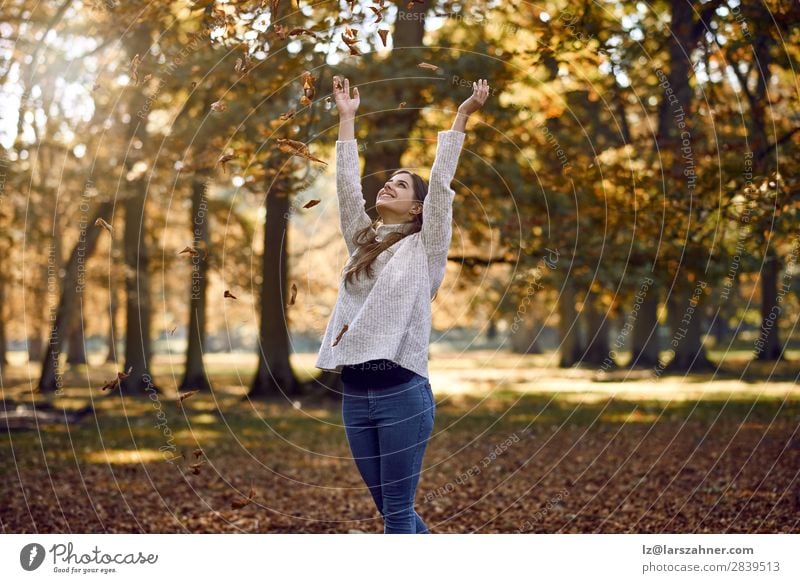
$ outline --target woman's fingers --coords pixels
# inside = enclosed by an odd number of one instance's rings
[[[349,79],[345,78],[344,81],[344,91],[346,96],[349,97],[350,97],[349,83]]]

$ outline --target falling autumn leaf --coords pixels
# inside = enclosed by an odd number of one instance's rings
[[[357,38],[359,30],[353,29],[346,25],[345,31],[340,34],[345,43],[348,47],[351,55],[362,55],[358,49],[355,45],[359,42]]]
[[[240,509],[250,504],[254,500],[257,494],[251,482],[250,490],[248,494],[247,498],[232,501],[231,505],[233,509]]]
[[[435,65],[426,62],[422,62],[417,65],[419,68],[423,68],[428,69],[439,72],[439,67]]]
[[[219,112],[224,112],[227,108],[226,104],[221,100],[220,100],[213,103],[212,103],[210,107],[212,111]]]
[[[218,162],[222,167],[225,174],[227,174],[226,163],[235,158],[235,152],[232,148],[228,148],[224,154],[219,157]]]
[[[97,219],[94,224],[97,226],[101,227],[108,231],[110,234],[112,231],[112,226],[102,218],[97,218]]]
[[[138,68],[141,62],[140,55],[136,54],[133,58],[131,63],[129,72],[135,86],[139,84],[138,73]]]
[[[382,21],[383,16],[382,13],[385,8],[381,7],[369,6],[369,7],[377,17],[376,21],[375,22],[376,24]]]
[[[315,206],[321,202],[319,199],[312,199],[307,202],[307,203],[303,205],[303,208],[307,209],[311,208]]]
[[[348,325],[344,324],[343,328],[341,329],[332,345],[332,347],[336,346],[339,342],[344,333],[348,330]]]
[[[184,393],[179,392],[178,397],[177,404],[179,407],[182,406],[182,402],[186,399],[198,393],[200,391],[198,390],[191,390]]]
[[[224,293],[224,298],[230,298],[236,300],[238,300],[238,298],[232,293],[228,290],[225,290]]]
[[[168,333],[169,336],[172,336],[176,330],[177,329],[177,325],[173,327]]]
[[[297,288],[296,284],[292,283],[291,288],[291,295],[289,303],[289,305],[294,305],[298,289]]]
[[[129,367],[128,371],[126,373],[118,372],[116,378],[106,383],[106,384],[100,389],[104,391],[108,389],[113,389],[121,386],[121,380],[129,377],[132,371],[133,367]]]
[[[301,142],[294,140],[283,138],[278,138],[277,141],[279,145],[279,149],[283,152],[302,157],[326,165],[328,164],[322,160],[311,155],[307,146]]]
[[[406,104],[405,100],[404,102],[399,103],[399,108],[401,109],[405,108]]]
[[[295,36],[305,34],[313,38],[317,38],[315,33],[309,29],[300,27],[290,29],[292,30],[288,32],[288,36]]]
[[[380,29],[379,28],[378,33],[381,39],[383,46],[386,47],[387,45],[386,39],[389,32],[389,30],[387,29]]]
[[[286,121],[293,118],[294,117],[296,112],[294,108],[293,108],[288,111],[280,115],[279,117],[282,121]]]
[[[199,251],[195,248],[191,246],[187,246],[177,254],[182,254],[187,253],[191,255],[193,257],[199,256]]]
[[[201,448],[195,448],[197,449],[193,450],[193,454],[195,457],[196,459],[205,454]]]
[[[289,31],[288,27],[279,24],[275,24],[273,27],[276,35],[282,40],[286,40]]]

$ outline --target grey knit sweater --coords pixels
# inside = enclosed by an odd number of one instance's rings
[[[405,237],[381,253],[372,265],[373,277],[368,279],[363,271],[344,287],[344,269],[339,281],[339,294],[326,328],[315,367],[340,373],[344,364],[356,364],[375,359],[387,359],[428,378],[428,353],[432,323],[431,312],[431,299],[442,283],[452,234],[452,205],[455,193],[450,185],[454,176],[465,137],[465,133],[455,130],[439,131],[436,155],[430,174],[428,193],[423,204],[423,223],[421,231]],[[341,228],[350,256],[345,268],[349,265],[358,249],[351,239],[357,231],[373,224],[366,210],[361,185],[358,151],[356,139],[336,140],[336,178]],[[374,229],[379,240],[392,231],[408,232],[412,223],[381,224]]]

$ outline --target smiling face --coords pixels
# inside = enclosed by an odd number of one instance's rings
[[[415,214],[421,213],[422,205],[415,195],[413,178],[408,172],[398,171],[390,177],[378,193],[376,199],[376,209],[383,219],[384,223],[398,223],[412,221]]]

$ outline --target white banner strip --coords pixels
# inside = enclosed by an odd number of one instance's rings
[[[114,582],[157,582],[200,577],[199,581],[268,581],[278,578],[282,581],[309,580],[329,583],[430,581],[487,582],[561,580],[578,576],[593,581],[720,581],[800,581],[799,562],[800,536],[787,534],[739,535],[622,534],[426,535],[413,536],[365,534],[333,535],[225,535],[64,535],[10,534],[0,536],[0,562],[3,582],[90,580]]]

